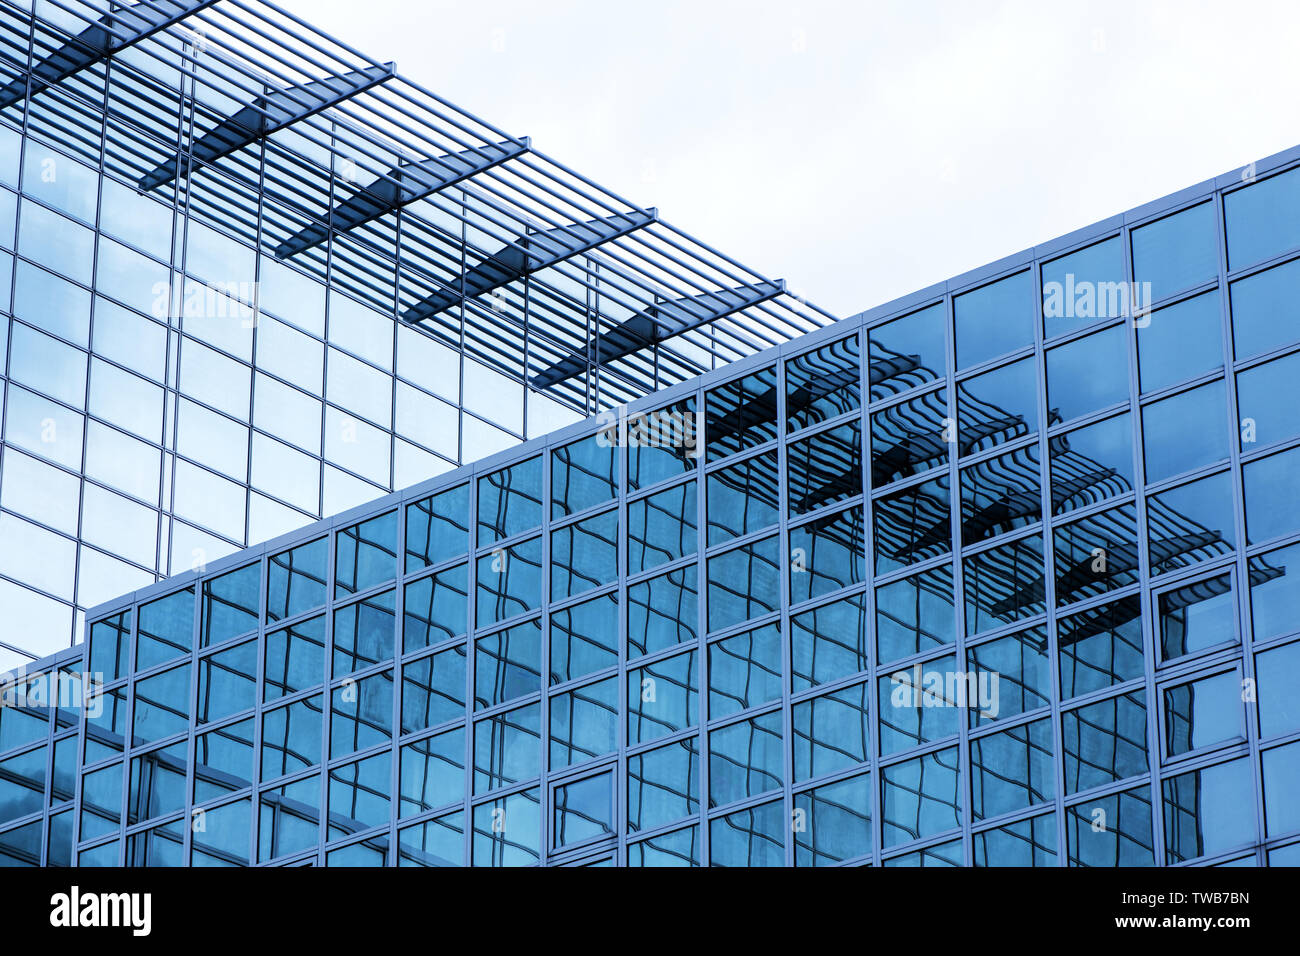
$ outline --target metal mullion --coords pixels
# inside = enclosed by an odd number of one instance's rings
[[[953,651],[955,666],[965,667],[965,604],[964,559],[962,555],[962,518],[958,448],[950,440],[946,444],[946,462],[926,473],[931,479],[946,471],[949,485],[948,492],[950,539],[955,620]],[[959,713],[957,741],[946,746],[957,748],[957,787],[961,806],[956,808],[965,866],[972,866],[973,844],[970,837],[972,780],[968,741],[969,713]],[[955,307],[955,296],[950,287],[944,294],[945,336],[948,342],[945,373],[946,424],[953,435],[959,437],[956,382],[957,377]],[[913,754],[912,759],[918,759],[928,754]],[[923,482],[904,486],[919,488]],[[947,748],[941,747],[934,750],[936,754]],[[882,716],[877,712],[877,727]],[[1008,355],[999,358],[1010,360]]]
[[[1242,687],[1250,686],[1256,698],[1245,706],[1246,742],[1255,801],[1255,855],[1258,863],[1262,852],[1259,848],[1266,836],[1263,769],[1260,742],[1258,691],[1254,654],[1253,610],[1250,599],[1250,564],[1245,509],[1245,480],[1241,439],[1241,416],[1238,401],[1235,345],[1228,278],[1229,268],[1226,229],[1226,198],[1223,190],[1216,190],[1214,197],[1216,237],[1218,247],[1217,272],[1223,365],[1223,377],[1230,427],[1228,449],[1234,498],[1233,509],[1235,558],[1232,577],[1234,610],[1238,641],[1236,653],[1239,658]]]

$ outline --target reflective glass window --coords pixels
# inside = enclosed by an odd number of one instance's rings
[[[1224,216],[1230,269],[1236,269],[1273,256],[1300,244],[1300,170],[1293,169],[1224,194]]]
[[[433,575],[424,577],[407,585],[404,599],[403,650],[409,652],[463,635],[467,627],[468,593],[467,565],[461,564]]]
[[[1036,433],[1038,429],[1038,376],[1035,358],[1012,363],[965,380],[958,385],[958,450],[963,456]]]
[[[710,632],[719,630],[776,609],[780,605],[779,584],[779,540],[771,536],[708,559],[708,623]]]
[[[782,714],[778,711],[738,722],[712,732],[709,739],[709,785],[711,806],[720,806],[751,796],[779,788],[783,782]]]
[[[1132,491],[1134,478],[1133,439],[1131,417],[1126,413],[1053,437],[1048,443],[1051,468],[1051,492],[1054,514],[1059,514]]]
[[[567,525],[551,533],[550,577],[552,601],[580,594],[610,582],[618,576],[619,520],[617,511],[610,512]]]
[[[1296,494],[1296,477],[1300,470],[1300,449],[1294,448],[1287,451],[1249,463],[1243,469],[1246,526],[1248,543],[1256,543],[1285,535],[1300,527],[1300,498]]]
[[[654,828],[697,813],[699,806],[699,783],[700,759],[697,739],[693,737],[628,756],[628,828],[630,832]]]
[[[1163,691],[1163,729],[1166,755],[1172,757],[1237,739],[1244,740],[1245,736],[1242,702],[1242,683],[1238,672],[1231,671],[1166,687]]]
[[[777,436],[777,406],[776,373],[774,368],[768,368],[708,391],[705,397],[706,441],[707,457],[711,461],[766,443]]]
[[[790,530],[790,601],[797,603],[865,581],[867,573],[864,518],[862,508],[853,508],[845,511],[820,517]]]
[[[539,776],[541,763],[540,704],[534,704],[504,712],[476,722],[474,726],[474,790],[476,794]]]
[[[480,545],[511,536],[541,525],[542,511],[540,496],[542,485],[542,458],[536,457],[500,470],[478,480],[478,539]]]
[[[628,574],[635,574],[686,556],[697,550],[697,482],[690,481],[628,503]]]
[[[1093,323],[1101,319],[1126,317],[1132,309],[1120,237],[1112,237],[1044,263],[1041,269],[1045,334],[1049,338]]]
[[[393,511],[341,530],[337,535],[336,552],[335,597],[359,592],[394,578],[396,573],[397,512]]]
[[[709,474],[707,480],[708,544],[713,545],[776,524],[778,517],[779,489],[777,454],[773,452],[752,458]]]
[[[1236,640],[1236,613],[1232,574],[1223,574],[1215,577],[1161,593],[1157,599],[1159,619],[1158,631],[1162,660],[1170,660],[1228,642]]]
[[[871,818],[872,804],[872,779],[866,774],[794,794],[793,827],[795,866],[831,865],[868,854],[872,848]]]
[[[1127,401],[1129,397],[1129,384],[1126,327],[1120,324],[1047,351],[1046,362],[1049,420],[1066,421]]]
[[[934,752],[882,769],[882,841],[886,848],[952,829],[960,824],[962,802],[958,756],[956,747]]]
[[[606,773],[556,786],[553,791],[552,806],[552,835],[554,847],[560,848],[604,836],[612,836],[614,823],[614,797],[613,774]]]
[[[876,401],[943,377],[947,364],[947,337],[945,329],[945,308],[942,302],[875,327],[869,331],[869,362],[868,369],[871,399]]]
[[[876,629],[879,663],[885,663],[952,642],[955,638],[955,621],[952,568],[949,564],[879,587],[876,593]]]
[[[1141,629],[1141,598],[1134,597],[1058,619],[1058,640],[1062,698],[1067,699],[1140,677],[1144,668],[1143,643]]]
[[[697,640],[698,615],[697,566],[690,565],[683,568],[628,586],[628,657],[636,657],[652,653],[677,644]]]
[[[1217,381],[1143,407],[1142,413],[1147,481],[1155,482],[1228,457],[1228,442],[1224,382]]]
[[[1209,292],[1156,311],[1137,323],[1137,341],[1141,391],[1148,392],[1162,389],[1223,366],[1222,330],[1219,297],[1217,292]]]
[[[857,594],[790,617],[791,660],[793,690],[798,691],[864,671],[868,668],[868,625],[865,595]]]
[[[997,546],[965,559],[963,572],[965,589],[966,633],[970,635],[1043,612],[1045,608],[1045,595],[1043,585],[1043,540],[1040,534]]]
[[[321,761],[322,702],[319,694],[264,713],[263,718],[261,750],[261,779],[268,780],[309,767]]]
[[[1030,271],[1023,271],[953,298],[956,339],[957,368],[961,369],[979,364],[995,357],[1033,344],[1035,313]]]
[[[401,708],[401,733],[410,733],[464,717],[466,673],[466,648],[461,645],[404,664]]]
[[[1149,498],[1147,504],[1148,544],[1150,556],[1151,574],[1157,575],[1231,552],[1235,545],[1233,484],[1228,473],[1220,473],[1178,487]]]
[[[1254,641],[1261,641],[1300,629],[1300,543],[1250,558],[1250,604]]]
[[[1066,831],[1069,865],[1097,867],[1139,866],[1155,866],[1150,787],[1144,786],[1132,790],[1093,799],[1066,809]]]
[[[1062,713],[1062,729],[1066,793],[1073,793],[1148,772],[1146,707],[1143,693],[1139,691],[1091,704]]]
[[[699,674],[694,650],[628,670],[628,746],[644,743],[692,726],[698,722]]]
[[[391,659],[394,655],[395,639],[395,592],[390,590],[336,610],[334,615],[332,673],[336,677]]]
[[[862,682],[816,697],[797,702],[792,707],[794,783],[843,770],[866,762],[870,755],[870,702],[869,684]]]
[[[266,656],[264,686],[264,700],[269,700],[323,683],[324,674],[324,652],[325,618],[321,616],[270,632],[266,636]]]
[[[971,742],[972,818],[980,820],[1017,810],[1053,799],[1055,794],[1055,781],[1051,721],[1045,719],[1018,726],[1001,732],[979,737]]]
[[[475,709],[488,708],[538,691],[541,686],[541,621],[533,620],[477,640],[475,659]]]
[[[1039,522],[1042,516],[1041,470],[1038,446],[1030,445],[1012,452],[982,461],[962,469],[960,479],[962,518],[962,541],[967,545]]]
[[[862,494],[862,437],[860,421],[855,420],[847,424],[821,432],[810,438],[789,444],[787,454],[789,512],[793,517]]]
[[[804,428],[860,407],[860,388],[861,370],[858,337],[850,336],[799,356],[786,363],[786,417],[788,429]]]
[[[741,633],[713,643],[708,647],[709,667],[709,713],[711,718],[718,718],[759,705],[780,697],[782,684],[782,662],[781,629],[778,622],[750,631]]]
[[[429,565],[436,564],[465,553],[468,549],[469,485],[460,486],[418,501],[408,507],[406,520],[405,569],[408,573]]]
[[[550,654],[550,670],[549,679],[551,684],[563,683],[616,665],[618,661],[617,645],[619,601],[616,592],[556,611],[552,611],[549,620]]]
[[[1138,579],[1137,523],[1135,505],[1125,504],[1116,508],[1093,514],[1081,520],[1058,526],[1054,529],[1056,603],[1059,607],[1132,584]]]
[[[1256,841],[1255,814],[1242,811],[1255,803],[1254,777],[1248,759],[1241,759],[1165,779],[1162,783],[1163,796],[1166,863],[1170,865],[1252,844]]]
[[[541,604],[542,541],[539,537],[505,548],[500,548],[477,559],[476,624],[484,627],[536,608]]]
[[[328,539],[323,538],[270,557],[269,568],[267,616],[268,621],[282,620],[324,604],[326,599]]]
[[[330,740],[329,754],[332,758],[388,741],[392,735],[393,713],[393,675],[391,671],[386,671],[353,681],[348,681],[333,690],[331,697]]]
[[[875,499],[873,510],[875,559],[875,573],[880,574],[945,553],[952,548],[949,482],[948,474],[942,474],[927,481],[894,491]]]
[[[560,517],[582,511],[612,499],[618,493],[617,444],[603,431],[558,449],[551,454],[551,475],[552,517]]]
[[[549,768],[556,770],[613,752],[618,747],[619,702],[617,676],[567,692],[555,695],[550,699],[549,718],[550,753]]]
[[[1218,271],[1218,231],[1214,203],[1204,202],[1134,230],[1132,234],[1132,253],[1134,274],[1137,282],[1151,284],[1151,301],[1158,301],[1174,293],[1214,278]]]
[[[1297,331],[1297,319],[1300,315],[1300,260],[1293,260],[1231,283],[1231,297],[1234,353],[1239,361],[1295,341],[1300,337]]]
[[[925,392],[874,412],[871,416],[871,485],[878,488],[947,463],[950,432],[946,389],[938,389]]]

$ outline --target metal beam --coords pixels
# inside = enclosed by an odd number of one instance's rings
[[[584,354],[572,355],[553,365],[533,378],[535,388],[546,388],[580,374],[588,369],[588,357],[594,349],[595,355],[592,365],[603,366],[661,341],[684,333],[780,295],[784,290],[784,280],[762,282],[757,285],[704,293],[653,305],[610,330],[601,332],[596,343],[589,342]]]
[[[276,257],[282,259],[302,253],[325,241],[332,229],[336,232],[350,231],[403,206],[420,200],[525,153],[530,149],[530,140],[525,137],[518,141],[508,141],[396,166],[334,207],[329,214],[329,226],[313,223],[281,243],[275,250]]]
[[[266,93],[195,140],[191,148],[192,159],[201,163],[211,163],[246,146],[367,90],[395,75],[394,64],[388,63],[341,75],[329,77]],[[138,185],[142,191],[154,190],[178,177],[180,156],[159,166],[141,178]]]
[[[467,298],[472,298],[504,286],[517,279],[591,250],[606,242],[646,227],[657,220],[657,210],[652,208],[644,212],[636,210],[586,222],[570,224],[520,236],[466,272],[448,288],[431,294],[402,314],[402,320],[413,323],[431,317]]]

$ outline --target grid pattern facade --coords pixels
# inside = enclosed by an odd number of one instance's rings
[[[77,649],[25,676],[0,714],[0,845],[12,861],[97,864],[526,865],[1290,865],[1300,856],[1300,715],[1295,688],[1300,677],[1300,510],[1293,481],[1300,459],[1300,335],[1292,318],[1300,279],[1300,154],[1291,154],[1111,221],[634,403],[624,415],[582,423],[94,610],[86,660]],[[84,714],[61,714],[49,679],[63,669],[95,681]],[[1139,308],[1113,310],[1096,299],[1132,282]]]
[[[146,1],[132,10],[194,10],[183,22],[102,54],[92,43],[99,23],[127,34],[132,19],[105,19],[109,2],[0,2],[0,347],[3,351],[0,518],[0,670],[79,641],[85,608],[555,429],[830,321],[760,277],[538,153],[267,4]],[[661,341],[654,335],[603,342],[601,336],[649,313],[665,324],[669,303],[692,298],[671,315],[720,319]],[[321,82],[343,89],[326,111],[312,112]]]

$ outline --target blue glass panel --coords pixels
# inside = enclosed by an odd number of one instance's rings
[[[1125,325],[1118,325],[1047,351],[1046,360],[1049,418],[1059,421],[1072,419],[1127,401],[1129,397],[1128,362]]]
[[[1276,255],[1300,244],[1300,171],[1294,169],[1224,194],[1224,211],[1230,269],[1237,269]]]
[[[466,673],[466,651],[463,644],[405,664],[403,670],[401,725],[402,733],[411,733],[464,717]]]
[[[1134,274],[1138,283],[1151,283],[1152,295],[1146,302],[1156,301],[1189,287],[1214,278],[1218,271],[1218,244],[1215,208],[1213,202],[1205,202],[1137,229],[1132,232],[1132,247]]]
[[[1156,311],[1143,319],[1147,324],[1138,323],[1137,340],[1141,392],[1152,392],[1223,367],[1222,322],[1219,296],[1217,292],[1209,292]]]
[[[1300,527],[1300,497],[1296,493],[1296,477],[1300,472],[1300,448],[1294,448],[1287,451],[1246,465],[1243,472],[1247,537],[1248,543],[1258,543],[1288,534]]]
[[[1044,333],[1049,338],[1106,318],[1117,318],[1128,314],[1127,281],[1120,237],[1113,237],[1042,264]]]
[[[872,779],[866,774],[795,794],[794,799],[793,835],[796,866],[819,866],[830,865],[869,854],[872,848],[871,818],[872,806]]]
[[[1238,361],[1268,351],[1300,339],[1300,278],[1300,260],[1294,260],[1232,283],[1231,293],[1234,351]]]
[[[933,835],[959,826],[962,802],[958,756],[956,748],[941,750],[883,769],[882,818],[882,843],[888,847]]]
[[[1170,865],[1252,844],[1256,841],[1255,813],[1245,811],[1253,808],[1255,800],[1254,779],[1249,760],[1241,759],[1163,780],[1162,784],[1164,803],[1164,826],[1166,861]]]
[[[954,298],[957,368],[961,369],[978,364],[997,356],[1034,344],[1035,307],[1030,272],[1024,271]]]
[[[1229,457],[1224,382],[1217,381],[1144,407],[1142,415],[1147,482],[1152,483]]]

